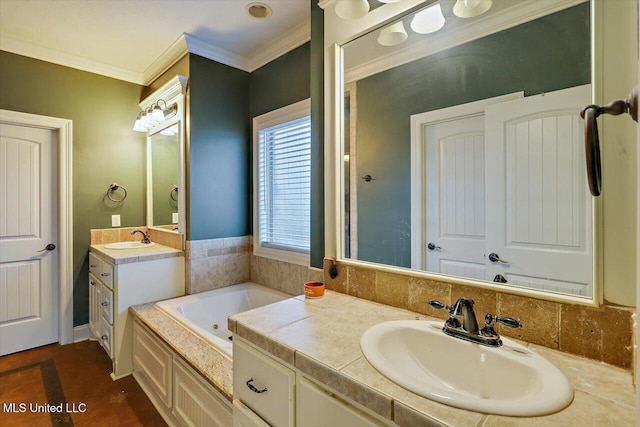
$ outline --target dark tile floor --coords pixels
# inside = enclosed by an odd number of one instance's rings
[[[96,341],[84,341],[79,343],[62,346],[54,344],[0,357],[0,426],[115,426],[166,426],[163,420],[132,376],[114,382],[109,375],[111,371],[111,361]],[[62,407],[62,413],[52,411]]]

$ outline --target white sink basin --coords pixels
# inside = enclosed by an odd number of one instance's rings
[[[136,241],[127,241],[123,242],[113,243],[105,245],[105,249],[134,249],[147,248],[151,247],[156,244],[153,242],[147,244]]]
[[[379,372],[402,387],[429,399],[455,407],[485,413],[512,416],[536,416],[554,413],[568,406],[573,399],[573,387],[561,371],[554,365],[536,353],[509,339],[502,338],[503,346],[495,348],[480,345],[446,335],[442,331],[443,322],[409,320],[384,322],[371,327],[362,335],[361,348],[366,358]]]

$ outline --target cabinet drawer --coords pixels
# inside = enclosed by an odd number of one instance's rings
[[[140,324],[136,321],[133,326],[133,368],[136,373],[140,373],[156,394],[162,401],[167,408],[171,408],[172,404],[172,355],[169,349],[150,333]]]
[[[109,356],[109,357],[113,358],[113,345],[112,341],[113,331],[113,326],[111,325],[103,318],[101,322],[102,326],[100,341],[103,347]]]
[[[286,427],[295,425],[294,412],[294,399],[295,373],[283,365],[264,355],[243,342],[238,340],[234,340],[233,360],[234,364],[233,374],[234,392],[234,398],[239,400],[269,424],[274,427]]]
[[[173,358],[173,415],[179,420],[182,425],[202,427],[231,427],[233,423],[232,412],[228,401],[214,390],[199,377],[179,358]]]
[[[89,255],[89,271],[109,288],[113,288],[113,281],[114,267],[96,255],[90,252]]]
[[[99,258],[94,254],[90,252],[89,255],[89,269],[90,273],[92,273],[96,276],[100,276],[102,260]]]
[[[114,310],[113,305],[113,290],[103,287],[101,294],[100,310],[101,310],[102,316],[109,324],[113,325]]]
[[[108,288],[112,289],[113,287],[113,280],[114,268],[112,265],[102,261],[102,265],[100,274],[99,278]]]

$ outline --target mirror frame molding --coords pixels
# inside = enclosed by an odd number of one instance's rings
[[[373,10],[361,19],[349,21],[337,17],[334,10],[336,0],[321,0],[318,5],[324,10],[324,82],[325,116],[324,129],[325,135],[324,148],[325,164],[324,168],[325,184],[325,257],[335,259],[338,263],[393,273],[469,286],[550,301],[600,307],[603,303],[603,272],[604,258],[603,241],[602,198],[595,199],[592,204],[594,261],[593,266],[593,295],[589,298],[544,292],[532,289],[500,286],[487,282],[344,258],[344,222],[342,194],[344,186],[342,172],[343,154],[343,87],[344,83],[343,68],[343,45],[404,15],[435,2],[435,0],[408,0],[386,4]],[[592,99],[595,103],[602,102],[604,81],[603,59],[606,39],[602,34],[605,29],[603,11],[603,0],[592,0],[591,5],[591,71]],[[522,20],[513,23],[510,27],[590,0],[534,0],[538,7],[532,7],[545,12],[536,16],[535,11],[528,11]],[[534,6],[534,2],[529,2],[528,6]],[[494,32],[504,29],[499,27]]]
[[[147,183],[146,187],[147,193],[146,197],[147,205],[147,228],[173,233],[173,231],[153,226],[153,195],[152,191],[151,136],[168,127],[179,124],[178,155],[178,188],[183,190],[178,192],[178,210],[179,214],[178,231],[182,236],[182,243],[183,249],[185,244],[186,218],[185,177],[185,117],[185,100],[188,77],[177,75],[142,101],[139,105],[143,111],[161,98],[168,106],[177,103],[177,111],[176,115],[152,128],[147,131],[146,145],[147,161],[146,175]]]

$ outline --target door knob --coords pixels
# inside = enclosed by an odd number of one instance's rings
[[[37,251],[38,252],[44,252],[45,250],[48,251],[52,251],[57,247],[54,244],[50,243],[51,244],[47,244],[44,249]]]
[[[505,264],[509,264],[509,262],[500,258],[500,256],[496,253],[492,253],[494,252],[490,253],[488,257],[491,262],[500,262]]]
[[[430,242],[427,246],[429,250],[441,250],[443,249],[439,246],[435,245],[435,244]]]

